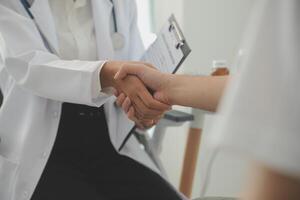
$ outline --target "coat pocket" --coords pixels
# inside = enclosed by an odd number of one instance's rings
[[[15,181],[18,165],[18,164],[11,161],[4,157],[0,155],[0,199],[3,200],[7,200],[11,199],[13,187],[14,179]]]

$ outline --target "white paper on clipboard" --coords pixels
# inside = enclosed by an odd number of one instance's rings
[[[145,62],[151,63],[152,65],[162,72],[170,73],[174,73],[188,55],[191,51],[187,43],[177,22],[174,16],[172,14],[167,23],[164,25],[153,44],[149,47],[143,56],[141,60]]]

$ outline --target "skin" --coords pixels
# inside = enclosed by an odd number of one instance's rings
[[[140,128],[144,128],[153,126],[163,115],[166,111],[170,110],[170,106],[155,99],[154,99],[140,79],[135,76],[128,76],[122,80],[118,80],[114,79],[115,74],[124,66],[131,66],[142,67],[147,66],[147,64],[138,62],[118,62],[110,61],[105,64],[102,69],[100,75],[101,85],[103,88],[110,87],[114,87],[118,91],[122,92],[127,97],[121,100],[125,103],[123,107],[131,118]],[[131,117],[130,113],[134,111],[135,115]],[[133,108],[130,109],[125,105],[129,105]],[[120,98],[124,98],[121,95]],[[120,100],[116,101],[119,102]]]
[[[116,74],[115,79],[123,79],[129,75],[135,75],[147,85],[151,90],[156,91],[153,96],[157,99],[171,105],[177,104],[178,105],[188,106],[211,111],[215,111],[223,93],[229,77],[225,76],[200,77],[164,74],[154,69],[145,67],[141,68],[138,68],[134,66],[120,68],[120,71]],[[300,199],[300,183],[299,178],[295,178],[284,174],[265,166],[258,162],[254,162],[252,169],[243,191],[241,199],[246,200],[296,200]],[[129,117],[134,116],[134,109],[129,105],[130,101],[123,101],[127,98],[125,94],[122,98],[118,98],[118,102],[127,112],[129,108]]]
[[[199,76],[177,75],[162,73],[155,69],[147,67],[131,66],[123,66],[115,76],[115,80],[121,80],[127,77],[133,75],[138,77],[149,88],[154,91],[154,98],[166,104],[171,105],[179,105],[193,107],[205,110],[211,111],[215,111],[223,94],[224,89],[228,81],[228,76]],[[125,96],[121,95],[118,99],[118,103],[124,108],[125,112],[129,109],[129,101],[124,102]]]

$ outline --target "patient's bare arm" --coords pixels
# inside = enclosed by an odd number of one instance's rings
[[[178,75],[174,75],[162,73],[155,69],[144,66],[145,67],[137,66],[125,66],[120,69],[115,78],[118,79],[122,79],[129,75],[134,75],[144,82],[145,85],[154,91],[155,91],[154,96],[156,99],[169,105],[179,105],[193,107],[205,110],[211,111],[215,111],[222,96],[225,87],[228,81],[229,76],[200,76]],[[122,101],[119,101],[119,104],[122,104]]]

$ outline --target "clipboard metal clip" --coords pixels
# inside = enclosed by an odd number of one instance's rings
[[[178,49],[185,45],[185,40],[183,35],[181,31],[175,18],[174,15],[172,15],[169,20],[170,21],[169,32],[170,32],[174,31],[176,38],[177,36],[178,44],[176,44],[176,49]]]

